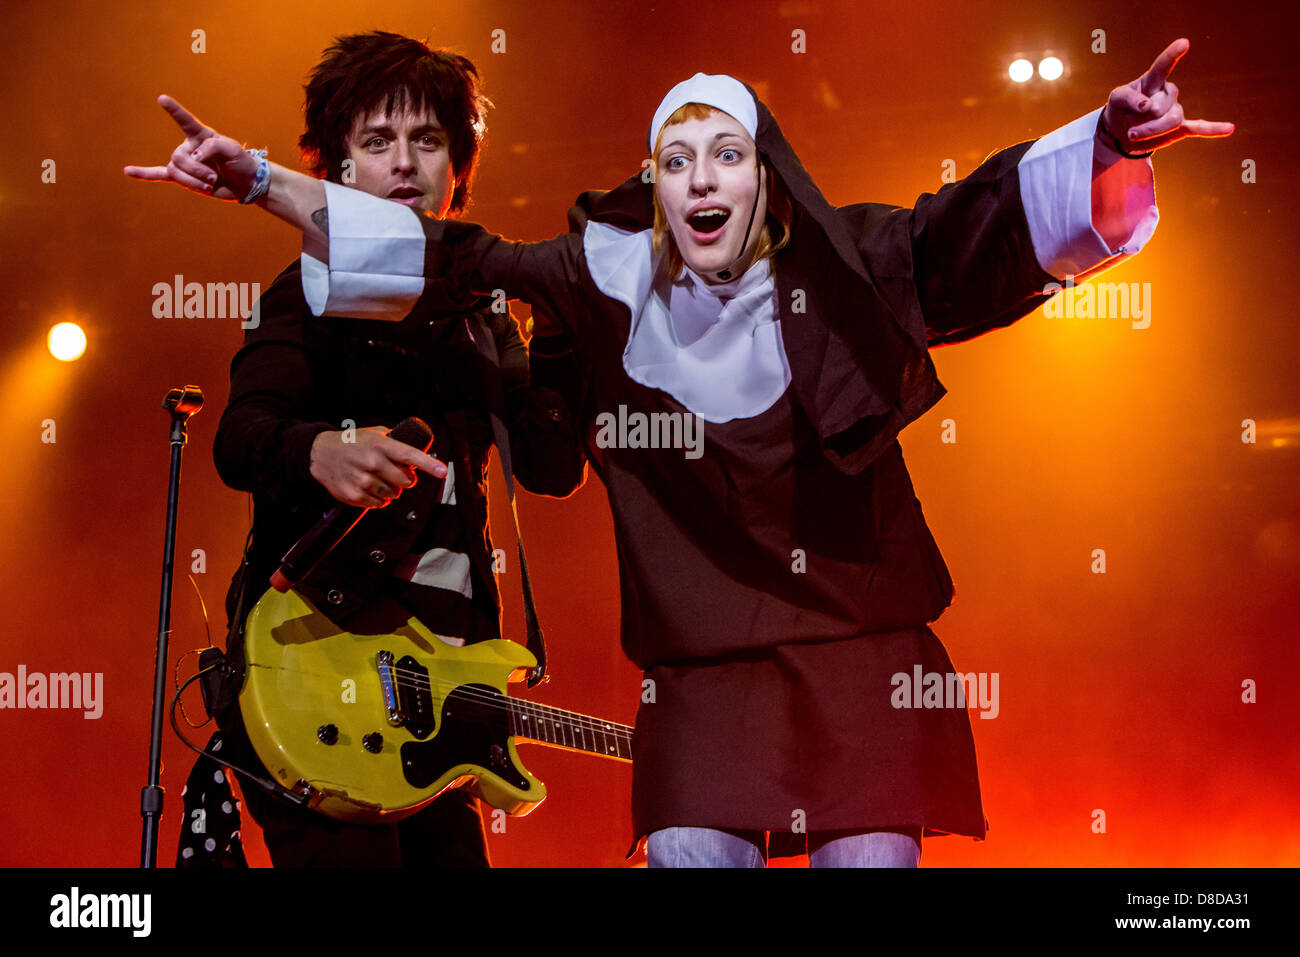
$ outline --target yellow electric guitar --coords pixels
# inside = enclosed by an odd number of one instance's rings
[[[269,589],[249,615],[245,631],[246,674],[239,701],[248,736],[261,760],[282,785],[305,796],[307,805],[337,819],[361,823],[391,822],[412,814],[449,788],[464,786],[494,806],[514,815],[525,815],[545,798],[546,787],[520,764],[515,745],[520,739],[630,762],[633,727],[508,697],[506,683],[521,679],[537,661],[525,647],[508,640],[492,640],[461,646],[445,642],[413,616],[384,634],[355,634],[342,630],[295,591]]]

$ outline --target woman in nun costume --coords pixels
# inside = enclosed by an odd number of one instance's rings
[[[570,342],[584,383],[576,409],[613,513],[621,584],[623,649],[645,675],[633,749],[634,846],[646,835],[650,866],[761,866],[768,856],[807,852],[813,866],[917,866],[922,835],[986,833],[965,689],[931,624],[952,601],[953,585],[910,483],[897,435],[944,395],[927,349],[1005,326],[1040,306],[1066,276],[1082,277],[1138,251],[1157,225],[1151,164],[1124,136],[1131,127],[1157,147],[1187,135],[1226,135],[1231,126],[1186,120],[1164,77],[1183,51],[1176,42],[1139,81],[1112,92],[1111,104],[1043,137],[995,153],[964,180],[920,197],[912,210],[873,203],[834,208],[823,198],[768,110],[749,87],[730,77],[699,74],[675,86],[657,107],[648,135],[655,175],[582,196],[570,213],[571,233],[540,243],[512,243],[471,224],[420,217],[408,209],[332,183],[321,183],[250,157],[166,100],[188,138],[162,176],[225,198],[253,198],[304,231],[304,293],[315,314],[403,317],[434,284],[525,300],[535,307],[537,347]]]

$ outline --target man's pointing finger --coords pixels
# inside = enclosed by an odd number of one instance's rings
[[[171,174],[166,166],[141,167],[128,164],[123,171],[125,175],[141,180],[154,181],[171,181]]]
[[[175,100],[166,94],[159,96],[158,102],[177,124],[187,137],[196,136],[207,130],[197,119]]]
[[[1156,59],[1141,79],[1140,84],[1143,93],[1149,96],[1159,91],[1163,88],[1167,78],[1177,63],[1190,47],[1190,42],[1183,37],[1172,42]]]
[[[444,478],[447,474],[447,468],[442,462],[412,446],[397,440],[391,440],[391,445],[384,449],[390,460],[394,461],[403,465],[418,468],[439,478]]]

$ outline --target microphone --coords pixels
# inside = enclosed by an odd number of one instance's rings
[[[353,506],[338,502],[285,554],[278,569],[272,573],[270,583],[277,591],[286,592],[311,572],[314,568],[356,525],[370,507]],[[410,417],[403,420],[387,433],[389,437],[428,452],[433,440],[432,429],[419,417]]]

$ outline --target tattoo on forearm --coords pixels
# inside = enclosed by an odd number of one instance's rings
[[[312,213],[310,218],[323,235],[329,236],[328,212],[327,207],[321,207]]]

